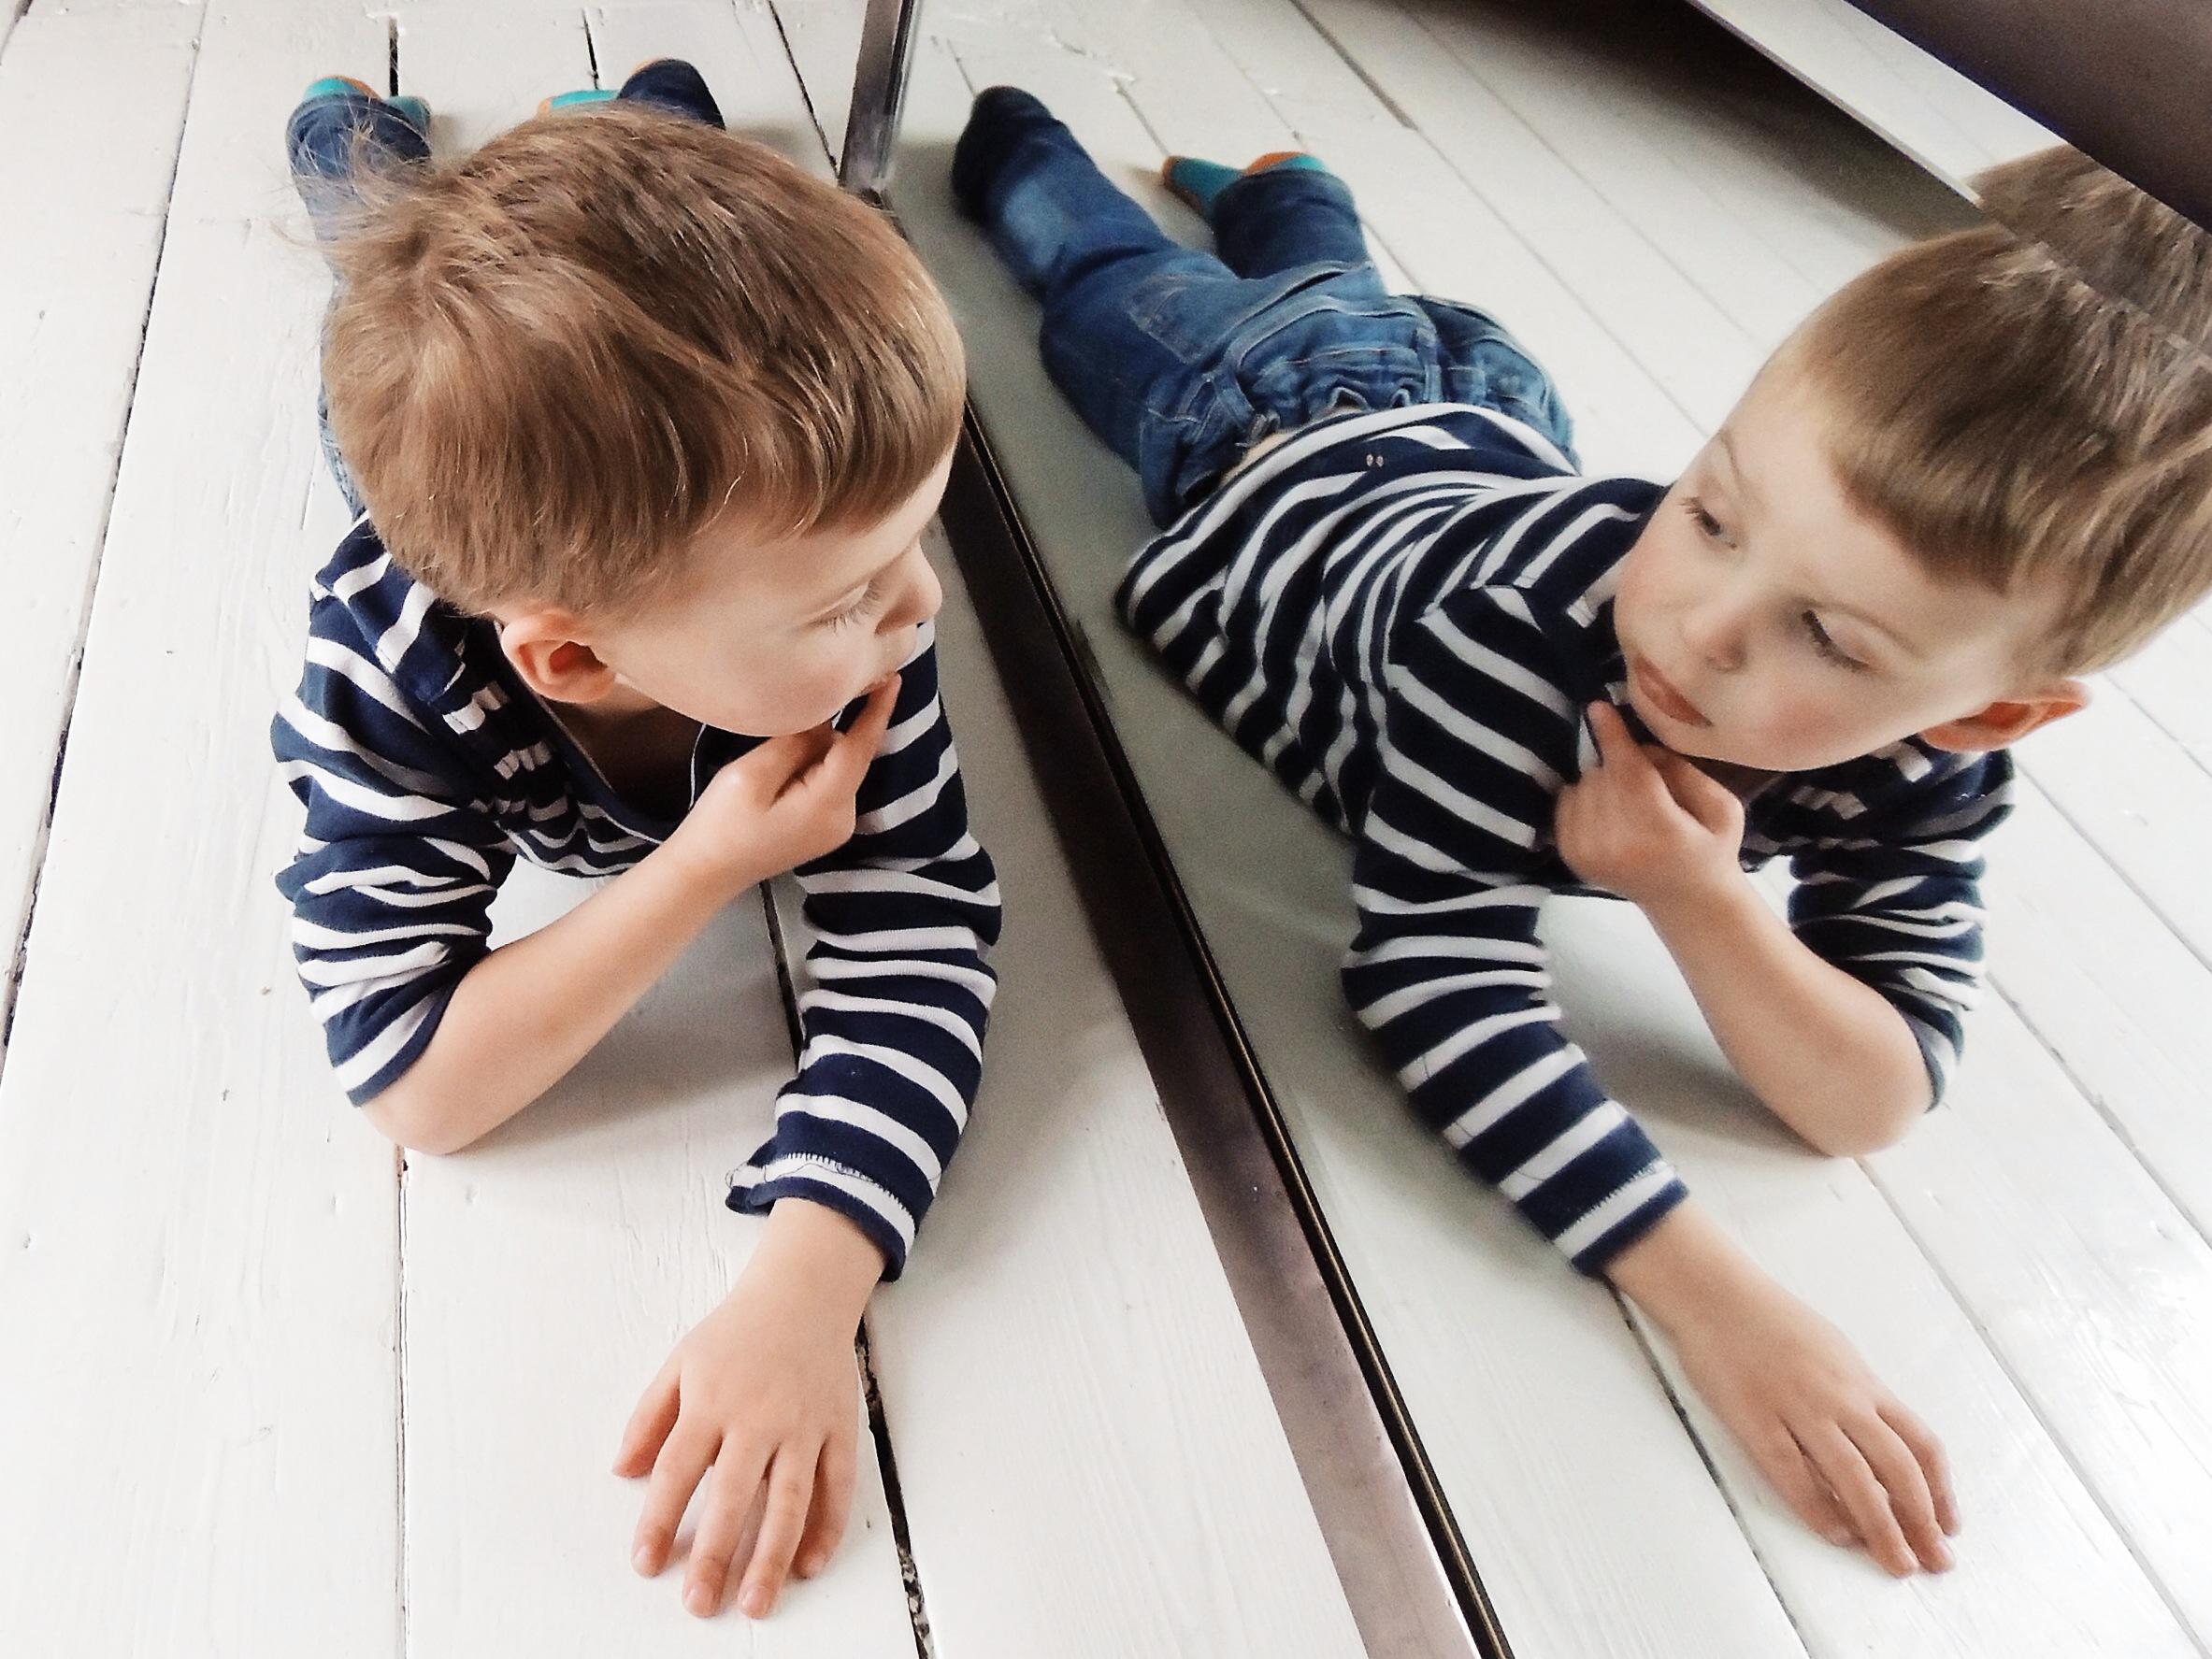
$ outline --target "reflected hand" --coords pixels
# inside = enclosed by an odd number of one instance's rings
[[[1686,758],[1659,746],[1638,746],[1617,710],[1601,701],[1587,710],[1601,762],[1561,791],[1555,806],[1554,838],[1560,857],[1585,884],[1613,893],[1640,906],[1697,894],[1739,880],[1745,810],[1735,794]]]
[[[1690,1380],[1803,1522],[1834,1544],[1862,1547],[1892,1576],[1949,1569],[1954,1560],[1944,1537],[1958,1531],[1958,1515],[1944,1451],[1933,1434],[1875,1378],[1839,1330],[1771,1281],[1762,1295],[1720,1303],[1672,1327],[1675,1350]]]

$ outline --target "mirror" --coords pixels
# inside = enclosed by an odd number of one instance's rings
[[[2192,1567],[2212,1530],[2212,1421],[2199,1380],[2212,1358],[2211,894],[2199,852],[2212,783],[2201,679],[2212,641],[2198,615],[2099,679],[2090,708],[2022,742],[2013,814],[1990,841],[1989,981],[1941,1108],[1867,1157],[1823,1156],[1739,1079],[1667,946],[1637,905],[1571,896],[1543,906],[1542,935],[1565,1031],[1748,1262],[1810,1315],[1682,1346],[1642,1307],[1570,1264],[1414,1115],[1388,1056],[1346,1003],[1339,968],[1361,921],[1353,899],[1356,847],[1251,758],[1116,616],[1115,593],[1133,554],[1157,536],[1135,474],[1083,424],[1039,359],[1039,307],[951,197],[952,148],[977,92],[1004,83],[1032,92],[1174,242],[1207,249],[1210,227],[1158,178],[1169,153],[1242,165],[1273,150],[1309,150],[1349,185],[1382,292],[1445,296],[1492,313],[1547,371],[1572,414],[1584,473],[1672,482],[1693,461],[1771,354],[1823,299],[1905,244],[1980,224],[1965,176],[2047,140],[2033,124],[1838,3],[1712,7],[1759,48],[1690,6],[1425,0],[1178,0],[1113,7],[1003,0],[932,8],[917,38],[887,196],[953,301],[968,339],[976,408],[1358,1303],[1459,1539],[1515,1652],[2188,1652],[2212,1633],[2212,1593]],[[1717,1344],[1753,1345],[1746,1387],[1794,1374],[1783,1329],[1848,1352],[1942,1439],[1964,1519],[1955,1572],[1902,1587],[1806,1527],[1714,1407]],[[803,25],[799,59],[851,51],[858,14]],[[1779,1075],[1817,1077],[1825,1060],[1768,1039]],[[1779,906],[1790,883],[1779,860],[1745,887]],[[1151,337],[1175,347],[1164,300]]]

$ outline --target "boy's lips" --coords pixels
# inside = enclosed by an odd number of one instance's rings
[[[1637,656],[1630,656],[1628,665],[1631,682],[1644,693],[1645,699],[1669,718],[1687,724],[1702,726],[1711,724],[1705,716],[1692,704],[1646,660]]]

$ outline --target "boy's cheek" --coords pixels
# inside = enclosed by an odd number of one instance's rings
[[[1738,698],[1737,706],[1745,709],[1749,723],[1740,728],[1744,740],[1764,753],[1763,765],[1776,770],[1809,770],[1874,751],[1905,734],[1888,730],[1878,708],[1865,701],[1847,703],[1832,696],[1809,695],[1795,687]]]
[[[1674,585],[1675,565],[1655,524],[1647,527],[1622,564],[1615,604],[1616,633],[1640,649],[1647,647],[1662,618],[1673,608],[1669,597]]]

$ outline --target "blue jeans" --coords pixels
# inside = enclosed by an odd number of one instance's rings
[[[429,140],[390,102],[348,91],[307,99],[295,107],[286,124],[286,153],[292,176],[319,243],[328,245],[350,228],[363,202],[362,176],[412,165],[429,160]],[[659,59],[640,66],[623,83],[616,99],[645,102],[718,127],[725,123],[697,71],[680,60]],[[319,389],[318,424],[322,449],[343,497],[356,516],[365,510],[353,479],[330,429],[326,389]]]
[[[1164,526],[1204,495],[1254,440],[1335,412],[1444,400],[1487,406],[1531,426],[1573,459],[1572,424],[1547,375],[1492,317],[1466,304],[1388,293],[1369,256],[1348,187],[1326,171],[1279,168],[1242,178],[1220,193],[1210,214],[1218,253],[1188,250],[1167,237],[1141,207],[1104,177],[1067,127],[1027,93],[998,87],[980,95],[954,155],[953,190],[1017,279],[1043,304],[1039,345],[1048,374],[1090,427],[1139,472],[1150,513]]]

